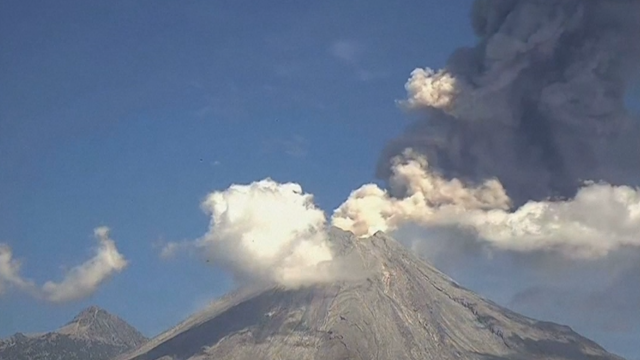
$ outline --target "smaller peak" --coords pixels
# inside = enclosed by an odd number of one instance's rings
[[[77,338],[87,339],[112,344],[120,345],[124,344],[131,347],[134,347],[146,341],[146,338],[130,325],[120,318],[95,305],[84,309],[71,321],[56,331],[59,334],[71,336]]]
[[[119,321],[119,319],[105,310],[97,306],[93,305],[82,310],[70,321],[57,332],[67,332],[71,329],[75,329],[71,332],[77,333],[91,331],[99,324],[107,324],[117,322]]]
[[[21,332],[18,332],[9,338],[15,341],[19,341],[28,339],[28,336]]]
[[[86,313],[84,312],[90,313],[105,312],[107,311],[103,309],[96,305],[92,305],[88,307],[81,311],[81,313]]]
[[[73,322],[84,319],[90,319],[99,317],[110,316],[110,314],[105,310],[95,305],[93,305],[84,309],[79,313],[75,317],[72,321]]]

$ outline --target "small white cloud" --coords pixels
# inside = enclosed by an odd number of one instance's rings
[[[71,269],[59,284],[48,280],[41,289],[32,281],[24,278],[20,274],[20,262],[14,259],[11,248],[7,245],[0,243],[0,295],[11,287],[24,291],[35,297],[58,303],[81,299],[94,293],[102,283],[115,273],[121,271],[127,266],[127,262],[117,249],[113,240],[109,238],[109,227],[99,227],[94,230],[94,236],[100,241],[94,257],[83,264]]]
[[[33,285],[31,282],[24,279],[20,276],[20,262],[12,258],[14,257],[11,248],[5,244],[0,244],[0,295],[4,293],[9,287],[16,287],[23,290],[31,289]]]
[[[117,249],[115,243],[109,236],[109,228],[105,227],[99,227],[94,230],[94,234],[99,243],[94,257],[82,264],[73,268],[67,273],[62,281],[57,283],[52,281],[46,282],[42,288],[43,296],[48,300],[52,302],[63,302],[75,300],[86,297],[94,293],[102,283],[108,279],[116,273],[120,272],[126,267],[128,263],[123,256]]]

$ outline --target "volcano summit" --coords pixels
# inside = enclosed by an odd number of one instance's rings
[[[364,239],[358,239],[353,234],[333,228],[328,235],[336,259],[358,265],[362,271],[360,279],[291,289],[265,285],[242,288],[213,303],[206,309],[125,356],[120,360],[253,359],[330,359],[395,360],[422,359],[445,360],[454,359],[475,360],[540,359],[585,360],[622,360],[593,342],[575,333],[569,327],[535,320],[512,312],[465,289],[435,268],[418,258],[393,239],[381,232]]]

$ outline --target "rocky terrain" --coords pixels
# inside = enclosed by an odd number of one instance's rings
[[[27,335],[19,333],[5,340],[0,340],[0,360],[107,360],[133,349],[145,343],[147,339],[140,333],[123,320],[95,306],[84,310],[70,322],[59,329],[49,333],[33,335]]]
[[[512,312],[463,288],[451,279],[414,255],[386,234],[378,233],[367,239],[357,239],[350,233],[332,228],[331,235],[333,250],[343,262],[360,265],[364,273],[359,279],[296,289],[287,289],[276,286],[248,287],[227,295],[206,309],[119,359],[124,360],[203,360],[207,359],[226,360],[272,359],[285,360],[339,360],[343,359],[380,360],[473,360],[536,360],[622,360],[593,342],[575,333],[569,327],[535,320]]]

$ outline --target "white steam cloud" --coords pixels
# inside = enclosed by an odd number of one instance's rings
[[[28,281],[24,280],[20,275],[20,269],[21,265],[19,261],[13,259],[12,249],[8,245],[0,244],[0,295],[4,293],[9,287],[16,287],[20,289],[28,289],[33,285]]]
[[[430,168],[425,157],[407,150],[402,157],[395,158],[389,183],[391,192],[404,192],[404,197],[396,198],[373,184],[365,185],[351,194],[348,200],[335,211],[332,220],[334,225],[362,237],[370,236],[377,231],[394,231],[403,225],[417,224],[427,227],[457,227],[472,231],[482,240],[499,249],[522,252],[541,251],[558,251],[570,258],[599,258],[625,246],[640,246],[640,189],[606,184],[588,184],[579,190],[573,199],[565,201],[530,201],[514,211],[509,210],[510,201],[498,180],[488,180],[476,188],[467,186],[457,179],[447,180]]]
[[[358,236],[370,236],[379,231],[392,231],[409,222],[424,223],[433,223],[437,218],[439,222],[452,222],[458,215],[467,210],[482,209],[508,209],[510,201],[500,183],[495,180],[489,180],[477,187],[466,187],[459,179],[446,180],[436,172],[429,172],[428,163],[424,157],[408,149],[403,155],[408,161],[398,157],[394,159],[393,173],[389,180],[391,193],[407,194],[403,198],[398,198],[374,184],[365,185],[351,193],[347,201],[334,212],[332,221],[335,226],[352,232]]]
[[[51,281],[45,283],[43,287],[43,293],[48,300],[54,302],[65,302],[80,299],[88,296],[94,293],[103,282],[108,279],[116,273],[121,272],[128,264],[123,255],[119,253],[114,242],[109,236],[109,228],[105,227],[99,227],[94,230],[94,234],[99,243],[94,257],[82,264],[72,269],[67,273],[62,281],[58,283]]]
[[[418,225],[428,228],[453,228],[473,234],[477,240],[497,249],[518,252],[554,252],[573,259],[598,259],[627,246],[640,248],[640,189],[624,186],[614,186],[604,183],[586,183],[571,200],[555,201],[530,201],[516,209],[499,180],[491,179],[472,185],[458,179],[447,179],[431,167],[426,157],[409,149],[393,160],[392,174],[389,179],[389,191],[371,183],[352,192],[348,199],[333,213],[331,224],[361,237],[368,237],[379,231],[392,232],[406,225]],[[312,195],[303,192],[300,185],[292,183],[281,184],[268,179],[246,185],[233,185],[223,191],[211,192],[202,203],[203,210],[211,216],[209,231],[199,239],[190,243],[170,243],[162,251],[161,257],[170,256],[182,248],[194,249],[233,273],[240,280],[265,280],[289,287],[337,280],[340,275],[333,255],[324,213],[314,205]]]
[[[199,249],[217,265],[223,266],[241,280],[265,280],[292,287],[335,279],[334,269],[328,266],[333,258],[326,230],[326,219],[324,213],[314,205],[312,196],[303,192],[299,184],[291,183],[281,184],[269,179],[265,179],[248,185],[233,185],[223,191],[210,193],[202,204],[203,210],[211,216],[209,231],[192,245]],[[177,247],[173,244],[168,244],[163,253],[173,252]]]
[[[423,69],[415,69],[412,74],[405,87],[410,98],[403,103],[410,109],[417,109],[425,107],[430,107],[447,111],[455,111],[454,102],[461,93],[460,85],[452,75],[444,71],[435,71],[429,68]]]
[[[81,299],[91,295],[107,280],[115,274],[123,270],[127,266],[127,262],[117,249],[115,243],[109,236],[109,227],[99,227],[94,230],[94,234],[99,243],[94,257],[82,264],[71,269],[59,283],[47,281],[40,290],[32,281],[24,279],[20,274],[20,263],[12,258],[12,250],[6,245],[0,244],[0,293],[8,287],[11,286],[30,293],[36,297],[45,299],[51,302],[60,303]]]

